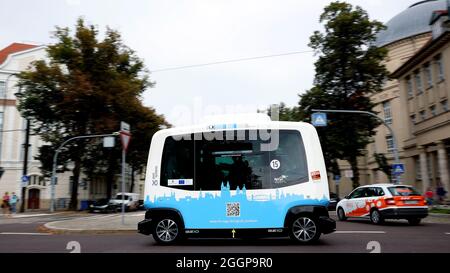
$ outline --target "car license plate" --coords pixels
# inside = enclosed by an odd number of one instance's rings
[[[404,203],[407,204],[416,204],[419,202],[416,200],[405,200]]]

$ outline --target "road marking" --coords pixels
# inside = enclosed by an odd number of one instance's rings
[[[54,213],[52,214],[36,214],[20,215],[14,215],[10,218],[24,218],[35,217],[46,216],[50,216],[60,214],[62,213]]]
[[[51,235],[50,233],[28,233],[12,232],[0,232],[0,235],[30,235],[35,236],[33,235],[39,236],[44,235],[42,236]]]
[[[349,234],[384,234],[387,232],[383,231],[336,231],[333,233]]]

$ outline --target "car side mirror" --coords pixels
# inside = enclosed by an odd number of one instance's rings
[[[349,196],[350,195],[347,195],[343,198],[346,199],[350,199]]]

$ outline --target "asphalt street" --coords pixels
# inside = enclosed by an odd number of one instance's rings
[[[174,246],[158,246],[151,236],[146,236],[132,232],[125,232],[109,234],[50,234],[43,231],[40,227],[46,222],[81,217],[80,215],[68,215],[64,214],[50,215],[44,215],[39,216],[9,219],[0,218],[0,253],[17,253],[24,252],[29,253],[46,252],[55,253],[59,252],[64,253],[79,251],[83,253],[122,253],[126,252],[141,253],[275,253],[279,252],[288,253],[364,253],[375,251],[386,253],[450,253],[450,225],[449,221],[443,223],[428,221],[418,226],[409,226],[406,221],[390,221],[381,226],[372,225],[369,221],[361,220],[355,220],[343,222],[337,222],[337,232],[322,236],[320,241],[313,245],[296,245],[286,238],[271,238],[254,240],[228,239],[191,239]],[[93,215],[87,217],[100,217]]]

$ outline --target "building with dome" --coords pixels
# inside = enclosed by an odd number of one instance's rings
[[[376,44],[387,49],[389,53],[384,63],[391,74],[391,80],[386,82],[382,92],[374,94],[370,97],[376,104],[374,110],[393,128],[397,142],[400,160],[405,166],[405,172],[400,182],[416,186],[419,190],[424,191],[430,187],[434,189],[440,184],[450,191],[449,171],[450,119],[448,100],[450,93],[450,35],[446,27],[448,19],[447,0],[429,0],[415,3],[386,23],[387,29],[378,34]],[[365,156],[360,159],[361,184],[369,184],[387,182],[388,178],[384,173],[378,170],[378,166],[373,153],[384,153],[392,165],[394,141],[387,128],[381,124],[377,129],[372,143],[367,146]],[[348,193],[349,188],[342,183],[341,195]],[[344,171],[350,167],[343,164]]]

